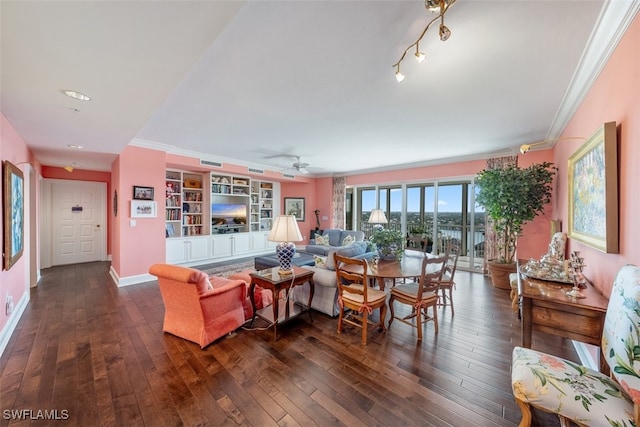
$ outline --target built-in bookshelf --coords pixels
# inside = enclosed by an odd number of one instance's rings
[[[165,229],[167,238],[202,235],[205,231],[203,228],[205,211],[203,183],[203,175],[195,173],[171,170],[167,170],[165,177],[166,191],[165,208]]]
[[[204,231],[202,226],[206,223],[203,221],[204,211],[203,174],[197,174],[184,172],[182,176],[183,180],[182,203],[182,236],[189,236],[202,235]]]
[[[166,180],[165,190],[166,194],[165,209],[166,231],[166,237],[177,237],[181,235],[182,207],[182,195],[181,191],[182,185],[182,173],[179,171],[174,171],[166,170]]]
[[[260,231],[260,182],[253,180],[251,183],[251,193],[250,200],[251,198],[250,209],[250,225],[251,231]]]
[[[273,222],[273,183],[270,182],[260,181],[259,203],[260,205],[260,230],[264,231],[268,231],[271,229]]]

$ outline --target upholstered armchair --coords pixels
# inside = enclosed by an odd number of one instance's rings
[[[196,343],[202,348],[224,335],[233,331],[245,323],[245,309],[243,305],[246,300],[246,286],[243,280],[232,280],[220,277],[209,277],[204,272],[190,268],[166,264],[155,264],[150,267],[149,273],[158,277],[158,282],[165,308],[163,331]]]

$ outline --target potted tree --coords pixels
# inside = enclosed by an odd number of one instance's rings
[[[375,245],[378,251],[380,258],[384,260],[399,259],[402,257],[404,238],[402,232],[389,229],[376,229],[369,240]]]
[[[489,260],[488,267],[494,286],[505,289],[510,289],[508,274],[516,271],[515,258],[517,238],[521,235],[523,225],[532,220],[538,215],[544,212],[545,205],[551,202],[552,190],[552,182],[557,169],[549,162],[543,162],[524,168],[513,166],[502,169],[485,169],[478,174],[476,183],[478,187],[476,202],[485,208],[486,213],[493,222],[493,227],[496,233],[498,254],[497,259]]]

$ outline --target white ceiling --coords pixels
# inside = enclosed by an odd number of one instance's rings
[[[1,1],[1,110],[43,164],[58,167],[74,163],[77,169],[110,170],[112,161],[130,143],[210,159],[287,172],[297,154],[318,174],[342,174],[515,153],[520,145],[558,136],[619,36],[638,9],[638,0],[591,1],[459,0],[448,11],[445,22],[453,34],[446,43],[437,39],[437,27],[431,28],[420,45],[428,60],[418,65],[411,50],[400,67],[407,80],[397,84],[392,66],[430,18],[421,0],[158,1]],[[86,103],[62,95],[64,89],[74,89],[93,97]],[[82,145],[84,150],[71,150],[68,145]]]

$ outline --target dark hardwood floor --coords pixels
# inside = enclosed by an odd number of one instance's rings
[[[336,333],[337,320],[315,312],[313,325],[305,315],[279,328],[279,339],[273,343],[271,331],[239,330],[202,350],[197,345],[162,332],[163,305],[156,281],[117,289],[108,275],[109,263],[90,263],[45,269],[39,286],[33,289],[30,302],[0,361],[0,425],[149,426],[243,425],[258,426],[365,426],[515,426],[521,415],[513,400],[510,383],[511,349],[520,342],[520,322],[511,310],[507,291],[495,289],[483,275],[458,271],[454,294],[455,318],[447,308],[439,308],[440,331],[435,337],[432,324],[428,323],[423,344],[417,344],[415,329],[396,321],[385,335],[372,330],[367,347],[361,346],[359,331],[349,328],[341,335]],[[577,361],[571,342],[555,337],[534,335],[534,347]],[[11,414],[24,414],[28,409],[35,418],[42,411],[58,410],[59,421],[19,421]],[[555,416],[534,412],[536,426],[560,425]]]

